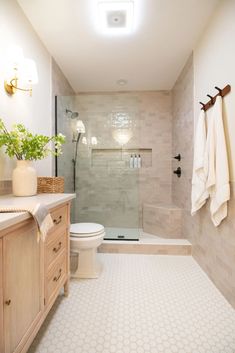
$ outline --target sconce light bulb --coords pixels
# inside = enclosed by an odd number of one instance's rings
[[[77,120],[76,127],[77,132],[80,133],[85,133],[85,126],[82,120]]]
[[[98,141],[96,137],[94,136],[92,137],[91,138],[91,144],[93,145],[97,145],[98,143]]]

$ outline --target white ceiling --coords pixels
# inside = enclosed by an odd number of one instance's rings
[[[131,36],[107,37],[97,31],[97,0],[17,0],[41,39],[60,67],[76,92],[85,91],[145,90],[158,90],[171,89],[214,9],[219,0],[135,0],[136,29]],[[125,79],[129,82],[123,87],[118,86],[116,82],[119,79]]]

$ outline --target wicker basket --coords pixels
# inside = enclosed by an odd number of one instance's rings
[[[40,193],[64,193],[64,178],[62,177],[38,177],[37,180],[37,192]]]

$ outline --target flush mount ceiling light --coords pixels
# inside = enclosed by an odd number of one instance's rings
[[[100,28],[104,34],[126,34],[131,33],[133,28],[134,6],[134,2],[130,0],[124,1],[98,1],[99,18],[99,22]]]

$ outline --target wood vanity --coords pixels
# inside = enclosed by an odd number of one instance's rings
[[[49,208],[53,219],[54,225],[48,234],[45,241],[37,241],[37,227],[32,217],[27,213],[7,214],[1,214],[3,219],[0,218],[0,353],[26,353],[29,347],[56,299],[62,287],[64,287],[64,293],[67,297],[69,288],[69,236],[70,214],[70,202],[74,195],[70,194],[55,194],[45,195],[40,195],[33,197],[40,202],[41,198]],[[3,204],[4,198],[0,197],[0,203]],[[15,201],[19,203],[19,198]]]

